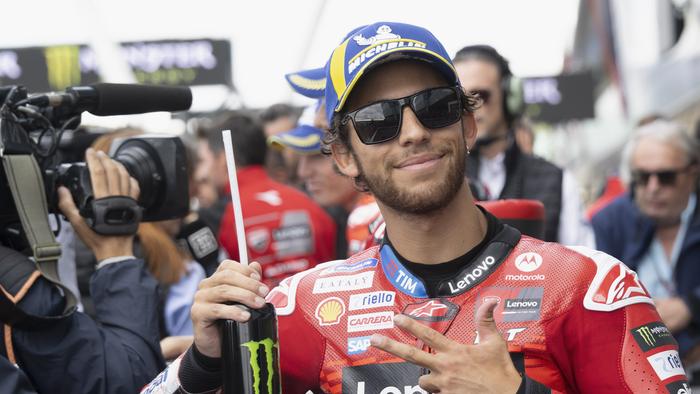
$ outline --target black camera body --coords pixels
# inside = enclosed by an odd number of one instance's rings
[[[78,208],[89,224],[95,222],[94,197],[88,169],[84,162],[64,162],[59,145],[65,131],[77,128],[80,123],[80,115],[83,111],[96,108],[108,115],[120,112],[122,101],[126,102],[125,114],[147,112],[159,110],[151,101],[162,93],[172,97],[174,93],[186,98],[182,90],[174,91],[170,88],[144,87],[133,85],[112,85],[106,84],[106,88],[99,86],[95,88],[70,88],[63,94],[54,94],[29,96],[22,86],[0,87],[0,157],[7,155],[33,155],[39,167],[50,212],[57,212],[57,188],[62,185],[69,189]],[[138,204],[141,208],[136,216],[123,216],[121,220],[159,221],[185,216],[189,209],[189,194],[185,147],[179,137],[163,135],[144,135],[115,141],[110,152],[111,157],[124,165],[128,172],[138,182],[140,189]],[[0,243],[18,250],[26,246],[19,217],[3,166],[0,159]],[[189,102],[167,103],[163,110],[187,109],[192,98],[188,88]],[[139,98],[127,97],[142,92],[149,96],[149,103],[142,108],[134,104]],[[123,231],[115,225],[110,232],[110,224],[103,221],[103,231],[96,231],[109,234],[118,234]]]

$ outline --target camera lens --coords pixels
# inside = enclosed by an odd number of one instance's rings
[[[118,161],[124,165],[131,176],[138,182],[140,190],[139,200],[139,204],[147,210],[156,205],[162,203],[163,195],[163,187],[162,187],[164,172],[157,160],[158,155],[151,146],[137,139],[132,139],[123,143],[114,154],[114,159]]]

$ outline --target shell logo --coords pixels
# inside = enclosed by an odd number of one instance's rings
[[[339,323],[341,318],[345,313],[346,309],[343,300],[337,297],[329,297],[319,303],[316,309],[315,315],[320,325],[325,326],[335,325]]]

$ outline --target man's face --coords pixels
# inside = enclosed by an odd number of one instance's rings
[[[330,206],[341,206],[349,211],[355,203],[360,192],[354,187],[353,180],[335,171],[332,159],[320,153],[314,154],[300,155],[297,170],[298,177],[304,182],[306,189],[314,200],[320,205],[325,207]]]
[[[479,91],[483,91],[488,92],[489,98],[485,100],[480,108],[475,111],[475,115],[479,137],[494,136],[500,136],[507,130],[507,126],[502,104],[503,100],[503,93],[501,87],[501,79],[497,66],[489,62],[476,59],[468,59],[455,64],[460,82],[466,92]]]
[[[658,176],[652,175],[647,178],[642,176],[635,180],[634,190],[635,194],[635,200],[639,208],[644,214],[657,222],[660,226],[677,224],[680,220],[680,215],[687,205],[689,197],[693,191],[697,178],[697,166],[688,167],[688,159],[683,151],[671,144],[658,141],[652,138],[644,138],[638,144],[632,156],[631,163],[631,170],[634,178],[634,173],[654,173],[664,171],[676,171],[675,182],[665,185],[660,182]]]
[[[400,213],[424,214],[439,210],[452,201],[464,183],[466,137],[472,138],[475,133],[472,117],[464,115],[461,121],[441,129],[426,129],[418,120],[410,107],[403,107],[403,119],[399,136],[392,140],[374,145],[365,145],[358,138],[352,122],[347,123],[352,151],[348,152],[338,145],[333,146],[334,157],[342,172],[349,177],[362,176],[370,190],[379,201]],[[445,80],[431,66],[415,61],[396,61],[379,67],[365,76],[353,91],[346,108],[351,111],[378,101],[405,97],[430,88],[447,86]]]

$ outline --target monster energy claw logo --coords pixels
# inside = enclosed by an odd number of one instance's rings
[[[269,338],[258,341],[250,341],[240,345],[246,347],[250,354],[250,365],[253,373],[254,383],[254,394],[260,394],[261,371],[258,354],[259,349],[262,345],[264,351],[267,371],[267,393],[273,394],[273,383],[274,373],[276,369],[274,365],[275,360],[274,353],[274,348],[278,347],[278,343]]]
[[[632,334],[637,343],[644,352],[646,352],[652,349],[664,346],[676,344],[675,340],[667,327],[661,322],[653,322],[631,329]]]
[[[648,326],[644,326],[636,330],[636,331],[641,337],[646,344],[647,346],[652,347],[656,344],[656,340],[653,335],[652,336],[651,330]]]

